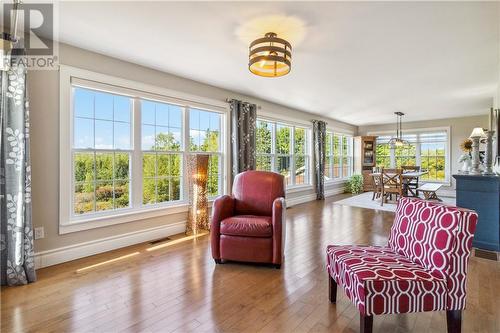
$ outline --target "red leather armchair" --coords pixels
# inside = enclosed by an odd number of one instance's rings
[[[247,171],[239,174],[234,179],[232,196],[225,195],[216,199],[213,205],[213,212],[211,224],[211,241],[212,255],[216,263],[221,263],[225,260],[273,264],[277,268],[281,267],[285,242],[285,213],[286,207],[285,200],[284,177],[277,173],[261,171]]]

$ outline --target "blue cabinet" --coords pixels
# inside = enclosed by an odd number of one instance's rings
[[[479,218],[473,242],[474,247],[487,250],[500,251],[500,177],[496,176],[466,175],[452,175],[456,179],[457,201],[457,206],[471,209],[477,211]]]

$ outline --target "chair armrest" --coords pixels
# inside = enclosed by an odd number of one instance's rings
[[[220,222],[225,219],[234,215],[234,198],[228,195],[224,195],[215,199],[213,203],[212,209],[211,230],[211,242],[212,254],[214,259],[220,259]]]
[[[273,236],[273,264],[281,264],[283,257],[285,245],[286,225],[286,205],[285,198],[281,197],[275,199],[273,203],[272,212]]]

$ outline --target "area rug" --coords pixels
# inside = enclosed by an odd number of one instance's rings
[[[350,197],[334,202],[335,205],[342,205],[363,208],[378,210],[386,211],[395,212],[396,208],[396,201],[389,201],[382,206],[379,199],[372,200],[373,192],[366,192],[359,195],[354,196]],[[455,205],[456,201],[455,198],[447,197],[440,197],[444,203]]]

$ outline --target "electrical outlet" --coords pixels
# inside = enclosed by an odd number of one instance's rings
[[[36,227],[34,231],[35,231],[34,238],[36,239],[40,239],[44,238],[44,227]]]

